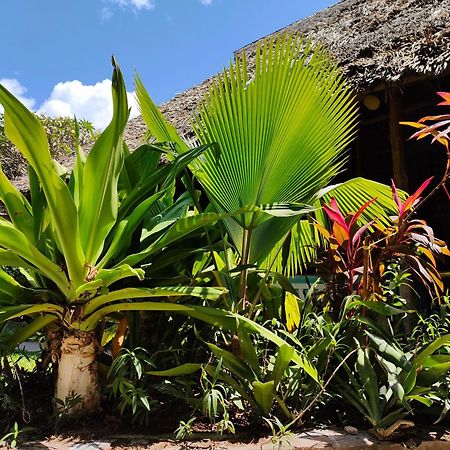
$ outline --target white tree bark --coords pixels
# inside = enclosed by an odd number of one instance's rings
[[[62,401],[64,405],[59,404],[58,409],[63,410],[70,415],[84,415],[98,410],[100,403],[100,393],[98,379],[96,356],[98,346],[94,334],[90,332],[71,332],[65,334],[61,344],[61,354],[59,359],[57,383],[55,396]]]

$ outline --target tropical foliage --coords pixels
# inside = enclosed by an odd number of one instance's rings
[[[112,81],[113,119],[87,155],[81,150],[79,125],[75,122],[76,161],[71,174],[55,162],[42,123],[5,89],[0,87],[0,100],[5,110],[4,133],[29,162],[30,198],[25,197],[0,171],[0,196],[10,219],[0,219],[0,363],[0,399],[15,397],[11,380],[20,379],[17,344],[38,337],[44,350],[33,371],[35,377],[56,371],[57,418],[98,407],[102,396],[113,400],[104,405],[134,424],[149,424],[164,406],[183,405],[176,436],[189,437],[199,416],[220,433],[236,431],[239,420],[266,423],[277,435],[312,419],[325,420],[320,411],[344,410],[348,417],[355,412],[384,439],[403,426],[412,426],[412,414],[426,408],[439,421],[449,409],[448,389],[450,377],[449,301],[438,268],[438,260],[450,254],[446,245],[416,213],[437,188],[444,188],[449,173],[432,189],[430,178],[412,195],[360,177],[336,185],[335,179],[345,168],[347,148],[357,131],[357,104],[336,63],[325,49],[296,36],[282,35],[258,46],[254,67],[249,67],[244,53],[212,82],[192,121],[195,138],[185,140],[162,115],[136,76],[136,95],[148,132],[145,142],[131,153],[121,138],[129,116],[126,91],[121,73],[115,61]],[[430,134],[448,149],[447,116],[421,119],[417,138]],[[300,292],[291,277],[306,272],[320,276],[314,284],[305,274],[307,292]],[[425,293],[415,310],[404,294],[406,286]],[[20,410],[10,418],[17,422]]]

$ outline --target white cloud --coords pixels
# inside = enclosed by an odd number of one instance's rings
[[[113,109],[111,93],[111,81],[106,79],[93,85],[85,85],[81,82],[77,80],[58,83],[53,89],[50,96],[41,106],[38,112],[49,116],[56,117],[60,116],[69,117],[75,116],[79,119],[85,119],[91,121],[97,129],[103,129],[108,125],[112,117]],[[128,96],[129,107],[131,107],[131,117],[135,117],[139,114],[134,94],[132,91]]]
[[[122,7],[131,7],[137,10],[145,9],[147,10],[154,9],[155,7],[155,1],[153,0],[109,0],[116,4]]]
[[[156,5],[155,0],[101,0],[106,5],[101,8],[100,13],[100,18],[101,22],[106,22],[112,18],[114,14],[113,6],[118,6],[123,9],[129,8],[135,12],[142,10],[150,10],[154,9]]]
[[[212,5],[213,1],[214,0],[200,0],[200,2],[202,5],[207,6]]]
[[[11,78],[0,78],[0,84],[2,85],[15,96],[30,109],[35,105],[35,100],[31,97],[26,96],[27,90],[17,79]],[[3,108],[0,104],[0,113],[3,113]]]

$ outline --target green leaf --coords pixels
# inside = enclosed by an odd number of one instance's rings
[[[5,123],[4,128],[7,136],[21,152],[36,172],[44,192],[51,214],[51,219],[60,249],[64,256],[70,280],[76,285],[82,282],[84,275],[84,258],[79,239],[77,212],[71,195],[63,180],[59,177],[54,168],[45,131],[41,123],[32,113],[0,84],[0,99],[5,111]]]
[[[168,377],[173,377],[189,375],[196,372],[202,368],[204,364],[196,363],[186,363],[181,365],[167,370],[151,371],[146,372],[146,374],[155,376]]]
[[[44,304],[30,305],[26,305],[10,306],[4,307],[0,305],[0,322],[2,322],[13,319],[23,316],[31,316],[40,313],[53,313],[57,315],[63,315],[63,308],[57,305],[48,303],[42,303]]]
[[[187,144],[182,140],[173,126],[167,122],[157,107],[151,99],[137,73],[135,76],[135,83],[136,95],[141,115],[152,136],[153,136],[160,142],[171,142],[175,143],[179,152],[184,152],[188,150]]]
[[[413,361],[415,366],[419,367],[425,363],[426,359],[430,356],[437,350],[446,345],[450,343],[450,334],[445,334],[447,335],[442,336],[431,343],[415,357]]]
[[[33,239],[33,219],[31,206],[23,194],[8,180],[0,166],[0,198],[7,210],[12,223],[26,236],[31,240]]]
[[[382,301],[367,301],[353,300],[347,305],[346,309],[348,310],[353,308],[357,306],[362,306],[381,315],[391,317],[389,316],[404,314],[408,312],[404,310],[394,307]]]
[[[119,289],[96,297],[87,303],[84,311],[86,315],[90,314],[100,307],[109,303],[125,299],[157,297],[169,297],[192,296],[214,300],[227,291],[221,288],[205,287],[174,286],[172,287],[143,288],[129,288]]]
[[[278,386],[279,383],[283,377],[285,372],[293,358],[294,354],[294,348],[288,345],[281,345],[278,350],[277,355],[275,361],[274,367],[270,376],[270,379],[274,381],[274,387]]]
[[[260,378],[261,376],[261,369],[255,347],[249,334],[243,327],[238,327],[237,331],[237,335],[239,340],[239,345],[241,353],[243,358],[251,368],[256,375]]]
[[[391,362],[404,369],[407,371],[411,370],[412,366],[411,362],[407,359],[403,352],[398,349],[389,343],[384,339],[376,336],[367,331],[366,332],[367,336],[372,340],[380,353],[386,360]]]
[[[117,64],[113,61],[114,67],[112,81],[113,113],[112,121],[97,140],[87,158],[83,173],[83,189],[81,195],[80,210],[79,214],[80,222],[81,243],[88,264],[94,265],[103,248],[104,241],[116,220],[118,209],[118,200],[117,187],[119,174],[123,163],[122,146],[122,134],[129,115],[127,100],[127,94],[122,74]]]
[[[69,282],[60,267],[44,255],[28,240],[26,236],[19,231],[8,221],[0,219],[0,246],[12,252],[17,256],[24,259],[29,264],[35,266],[37,270],[56,283],[63,293],[69,293]],[[11,262],[17,262],[20,268],[19,262],[13,259]],[[4,257],[7,254],[3,253]]]
[[[37,317],[29,324],[24,327],[19,329],[15,331],[13,335],[6,339],[5,343],[8,347],[12,349],[17,347],[21,343],[25,341],[31,337],[37,332],[43,329],[58,319],[55,315],[43,315]]]
[[[242,379],[247,382],[250,382],[255,379],[255,375],[247,364],[235,355],[228,351],[220,348],[214,344],[210,343],[206,343],[208,347],[211,351],[218,359],[222,359],[223,365],[233,373],[236,376]]]
[[[361,379],[363,388],[367,395],[370,406],[371,416],[377,421],[381,419],[380,397],[378,387],[378,378],[368,356],[368,351],[359,348],[357,354],[357,359],[356,366],[360,379]]]
[[[272,380],[267,382],[255,381],[252,384],[255,400],[262,410],[264,415],[268,414],[272,406],[274,399],[274,381]]]

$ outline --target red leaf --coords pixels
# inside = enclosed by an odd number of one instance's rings
[[[344,217],[339,208],[335,199],[331,198],[330,202],[330,206],[324,204],[323,207],[325,211],[331,220],[338,223],[348,232],[349,230]]]
[[[444,99],[444,102],[437,103],[439,104],[437,105],[448,106],[446,105],[450,106],[450,93],[446,92],[438,92],[436,93]]]
[[[403,204],[400,199],[398,195],[398,191],[396,187],[395,183],[393,179],[391,179],[391,185],[392,197],[397,207],[397,210],[400,217],[402,214],[403,208]]]
[[[414,206],[416,202],[419,198],[422,193],[426,188],[434,177],[430,177],[422,183],[422,184],[413,194],[408,197],[403,205],[403,209],[402,214]]]
[[[350,231],[352,227],[356,222],[363,212],[367,209],[369,205],[376,201],[377,198],[375,197],[368,201],[363,205],[359,208],[359,209],[353,216],[351,220],[349,226]]]

